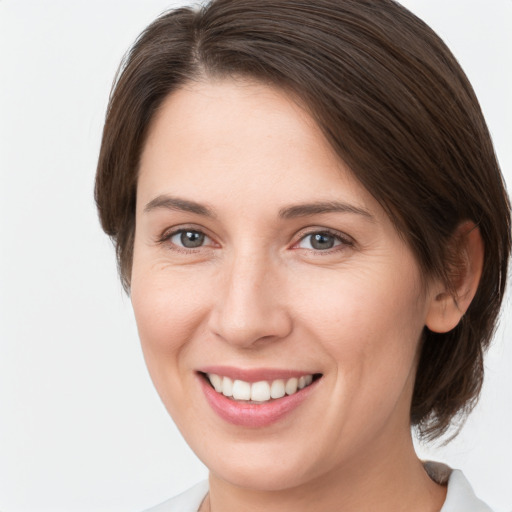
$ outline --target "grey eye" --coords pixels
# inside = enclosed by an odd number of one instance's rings
[[[309,249],[320,250],[327,250],[341,244],[339,237],[325,232],[318,232],[316,233],[312,233],[304,237],[299,243],[299,247]]]
[[[191,249],[196,248],[203,246],[207,238],[205,234],[199,231],[189,230],[183,230],[174,234],[171,238],[171,242],[176,245]]]

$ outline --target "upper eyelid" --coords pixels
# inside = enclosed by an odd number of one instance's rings
[[[335,237],[342,241],[344,243],[354,245],[356,242],[353,237],[341,231],[323,226],[310,226],[300,229],[292,238],[292,246],[297,245],[302,240],[308,236],[318,233],[325,233]],[[215,236],[211,235],[208,230],[203,227],[192,224],[178,225],[164,229],[157,237],[157,242],[163,242],[167,241],[172,237],[179,233],[187,230],[199,232],[203,234],[213,242],[220,245]]]
[[[195,253],[202,249],[212,249],[217,243],[210,235],[205,232],[205,230],[191,227],[181,226],[180,227],[170,228],[164,231],[156,240],[156,245],[169,246],[173,246],[173,250],[178,252],[190,254],[191,253]],[[203,234],[211,243],[206,243],[200,246],[192,248],[182,246],[171,241],[173,237],[185,231],[194,231]]]
[[[162,241],[167,240],[178,233],[189,230],[189,231],[193,231],[198,232],[203,234],[207,237],[213,240],[214,237],[211,236],[205,228],[196,226],[192,224],[190,225],[180,225],[169,227],[165,229],[158,235],[158,239]]]
[[[312,230],[302,235],[292,244],[291,249],[295,251],[300,251],[305,254],[309,254],[315,257],[327,257],[342,253],[348,250],[352,250],[357,248],[355,240],[351,237],[343,233],[336,230],[326,229],[315,229],[317,230]],[[327,249],[318,249],[306,247],[299,247],[299,244],[312,235],[317,234],[319,233],[327,234],[338,239],[339,243]]]
[[[318,233],[325,233],[333,236],[338,238],[344,242],[354,244],[355,240],[349,235],[343,232],[330,228],[316,226],[314,227],[304,228],[297,233],[297,242],[300,241],[306,237]]]

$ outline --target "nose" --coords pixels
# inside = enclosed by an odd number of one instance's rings
[[[275,264],[271,264],[269,259],[248,254],[235,256],[222,270],[220,292],[215,294],[215,304],[212,309],[209,321],[209,327],[214,334],[228,343],[241,348],[255,348],[266,342],[286,337],[292,331],[292,321],[286,302],[286,291],[283,287],[284,277]]]

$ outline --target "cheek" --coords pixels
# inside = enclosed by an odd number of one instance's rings
[[[187,336],[187,332],[191,331],[197,324],[197,320],[204,305],[204,277],[190,272],[173,269],[150,254],[145,254],[144,250],[137,251],[136,247],[132,272],[131,291],[131,299],[143,348],[160,352],[171,352],[177,349],[183,343]]]
[[[329,373],[333,385],[332,402],[334,406],[326,409],[327,425],[334,425],[333,429],[323,434],[333,439],[332,451],[351,450],[357,446],[361,447],[370,442],[393,417],[394,426],[401,432],[408,428],[410,403],[416,363],[416,353],[423,326],[421,306],[418,302],[418,289],[411,283],[405,286],[393,279],[348,279],[324,287],[323,301],[308,301],[308,309],[304,308],[312,335],[321,345],[322,349],[329,357],[334,371]]]
[[[331,338],[335,347],[337,337],[346,338],[347,336],[357,338],[365,343],[378,342],[383,336],[394,333],[406,338],[409,333],[416,332],[423,323],[424,303],[418,296],[420,288],[416,276],[407,277],[398,271],[377,272],[351,272],[349,268],[348,271],[326,276],[324,280],[315,275],[314,287],[305,282],[301,288],[294,290],[292,296],[300,302],[298,306],[299,316],[311,319],[309,323],[314,323],[320,332],[324,332],[327,339]]]
[[[337,367],[342,379],[351,385],[362,388],[399,388],[408,377],[415,364],[416,352],[424,323],[424,301],[418,296],[420,288],[417,274],[411,272],[411,276],[404,276],[403,267],[401,272],[369,272],[347,273],[339,278],[320,283],[321,296],[303,302],[300,308],[302,317],[308,319],[307,324]],[[403,279],[395,278],[401,275]]]
[[[135,270],[132,275],[131,299],[138,329],[141,346],[148,371],[155,387],[168,412],[175,420],[180,418],[180,411],[186,410],[186,396],[189,368],[184,363],[189,346],[188,342],[197,328],[197,320],[201,315],[196,298],[191,294],[185,294],[174,280],[164,279],[162,275],[147,273],[142,276]]]
[[[156,271],[150,266],[144,268],[143,262],[135,260],[132,275],[131,298],[144,357],[151,377],[164,402],[169,403],[162,395],[181,388],[180,380],[187,369],[183,363],[190,341],[202,326],[205,308],[205,298],[200,296],[202,289],[198,287],[193,277],[189,275],[187,279],[179,272],[170,272]]]

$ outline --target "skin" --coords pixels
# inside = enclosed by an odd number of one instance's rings
[[[336,156],[311,118],[294,100],[280,90],[253,82],[228,80],[194,82],[169,95],[154,119],[141,159],[137,196],[136,225],[131,296],[147,366],[162,400],[187,442],[210,470],[210,492],[202,510],[223,511],[401,511],[439,511],[447,490],[431,481],[413,451],[409,415],[419,343],[425,324],[442,330],[459,318],[465,305],[454,306],[440,284],[432,281],[425,290],[416,260],[376,200],[358,183],[344,163]],[[285,368],[323,375],[312,394],[296,409],[273,425],[257,429],[232,425],[219,418],[206,402],[196,370],[204,365],[227,365],[242,368]],[[360,211],[311,212],[300,216],[280,217],[281,210],[293,205],[338,201]],[[204,244],[192,250],[182,247],[179,228],[206,233]],[[310,234],[329,231],[335,245],[326,251],[312,248]],[[162,200],[163,196],[199,203],[213,215],[185,210]]]

